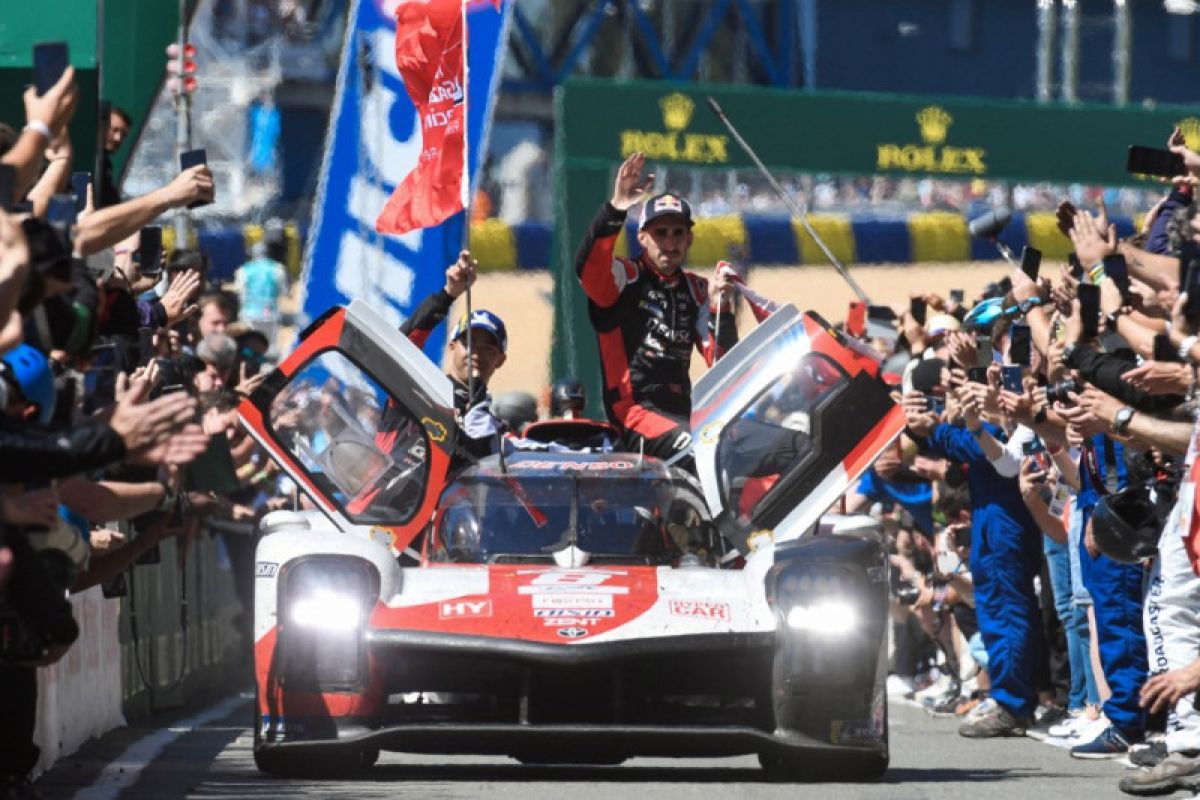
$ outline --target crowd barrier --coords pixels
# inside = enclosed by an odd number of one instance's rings
[[[990,242],[974,239],[968,234],[966,218],[955,212],[925,212],[896,218],[861,214],[811,214],[810,223],[837,258],[845,263],[906,263],[998,260],[1001,256]],[[746,214],[703,218],[696,221],[691,259],[696,264],[712,263],[733,256],[750,265],[824,264],[827,260],[815,241],[797,220],[777,214]],[[498,272],[546,269],[550,262],[553,223],[533,220],[511,225],[494,218],[472,223],[470,245],[483,270]],[[198,235],[199,244],[212,261],[211,276],[220,281],[231,280],[238,266],[246,261],[251,247],[264,236],[260,224],[235,228],[202,230]],[[1064,260],[1072,245],[1057,229],[1053,212],[1017,212],[999,239],[1016,252],[1028,244],[1042,251],[1045,258]],[[285,264],[293,278],[299,274],[305,227],[290,221],[284,226]],[[637,256],[636,224],[630,222],[618,240],[617,253]],[[1132,235],[1141,219],[1118,216],[1112,218],[1121,236]],[[173,229],[164,228],[164,244],[169,249],[173,243]]]
[[[205,534],[194,540],[181,571],[176,540],[160,543],[161,563],[135,566],[130,594],[120,599],[106,599],[98,586],[70,598],[81,631],[77,642],[58,664],[38,670],[38,723],[35,740],[41,750],[40,771],[78,749],[85,741],[125,724],[125,720],[158,710],[180,706],[192,698],[240,688],[248,672],[249,651],[243,652],[232,619],[241,609],[236,599],[229,562],[219,541]],[[181,625],[182,579],[186,584],[186,634]],[[137,641],[135,646],[130,613],[137,613]]]

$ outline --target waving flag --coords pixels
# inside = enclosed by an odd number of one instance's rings
[[[469,203],[470,182],[465,154],[467,121],[466,62],[466,4],[460,0],[410,0],[399,4],[396,11],[397,27],[395,45],[396,64],[410,98],[417,109],[421,126],[422,148],[417,165],[396,188],[376,221],[376,230],[382,233],[399,234],[440,224]]]

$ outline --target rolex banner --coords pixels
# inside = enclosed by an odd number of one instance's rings
[[[423,149],[422,121],[397,68],[396,19],[397,0],[353,0],[351,7],[317,195],[304,260],[302,312],[306,320],[314,319],[330,307],[360,297],[398,326],[424,297],[443,286],[445,268],[454,261],[461,246],[465,213],[460,210],[441,223],[395,235],[376,233],[375,222],[391,195],[418,163]],[[474,182],[486,151],[487,134],[497,88],[511,1],[466,0],[464,18],[471,42],[467,52],[466,153],[468,172]],[[427,343],[426,352],[437,359],[443,348],[445,332],[439,327]]]
[[[1126,108],[1092,105],[1059,106],[1026,102],[984,102],[961,98],[794,91],[759,88],[577,79],[568,81],[563,93],[561,118],[564,165],[595,163],[597,159],[617,163],[632,152],[644,152],[652,163],[720,168],[753,166],[705,104],[707,95],[716,98],[745,138],[770,167],[788,170],[860,175],[884,174],[1117,185],[1139,183],[1124,170],[1127,147],[1133,143],[1163,148],[1174,126],[1179,125],[1193,148],[1200,148],[1200,113],[1191,107]],[[621,115],[611,115],[614,106],[623,109]]]

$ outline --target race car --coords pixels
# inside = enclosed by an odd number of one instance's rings
[[[537,446],[523,440],[501,440],[497,454],[450,472],[458,432],[449,381],[422,352],[365,303],[357,300],[314,321],[295,350],[239,408],[243,423],[320,510],[274,512],[263,519],[256,557],[254,757],[260,770],[277,775],[336,773],[373,764],[380,751],[505,755],[530,763],[616,764],[631,757],[757,754],[764,767],[785,777],[876,779],[887,769],[886,639],[889,568],[878,530],[869,524],[831,525],[821,516],[904,427],[904,418],[880,379],[878,359],[810,313],[786,305],[753,330],[695,385],[690,469],[634,452]]]

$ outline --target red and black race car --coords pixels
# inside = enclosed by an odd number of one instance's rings
[[[839,535],[818,524],[825,510],[900,432],[905,422],[880,379],[878,362],[813,316],[786,306],[761,324],[696,384],[693,422],[696,474],[634,452],[519,450],[511,446],[452,475],[447,473],[457,436],[450,383],[420,351],[364,303],[357,301],[315,322],[293,353],[239,409],[245,425],[320,508],[319,512],[277,512],[264,518],[256,563],[255,617],[257,696],[254,749],[257,766],[275,775],[343,770],[371,764],[381,751],[503,754],[531,763],[615,763],[639,755],[703,756],[757,753],[764,767],[792,776],[878,777],[888,765],[886,654],[888,567],[883,545],[870,529]]]

